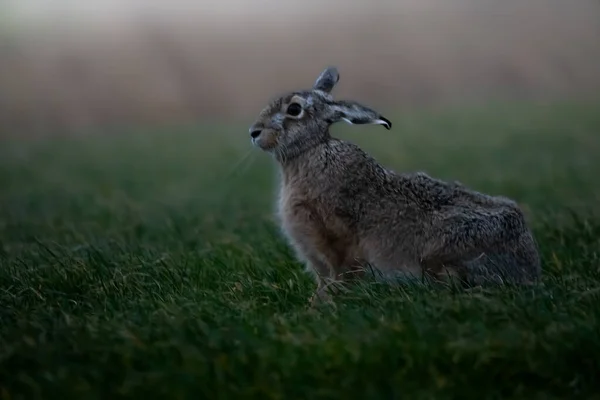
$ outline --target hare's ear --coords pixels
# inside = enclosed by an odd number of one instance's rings
[[[313,89],[316,90],[322,91],[326,93],[330,93],[333,88],[338,81],[340,77],[338,71],[336,67],[328,67],[321,73],[313,85]]]
[[[350,124],[372,124],[383,125],[386,129],[390,130],[392,125],[390,121],[377,112],[356,102],[350,101],[340,101],[330,104],[330,114],[327,119],[331,124],[342,120]]]

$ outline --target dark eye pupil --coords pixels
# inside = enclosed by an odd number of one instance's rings
[[[287,111],[288,114],[294,116],[298,116],[301,112],[302,109],[300,105],[296,103],[293,103],[288,106]]]

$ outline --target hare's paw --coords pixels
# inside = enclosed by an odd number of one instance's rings
[[[314,307],[325,304],[333,304],[333,300],[332,295],[328,287],[323,285],[318,287],[314,294],[310,297],[309,302],[311,307]]]

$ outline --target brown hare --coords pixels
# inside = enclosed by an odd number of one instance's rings
[[[541,272],[537,246],[518,205],[508,198],[483,194],[456,183],[449,183],[435,179],[422,172],[400,174],[385,168],[354,144],[330,136],[329,125],[343,120],[351,124],[379,124],[391,130],[391,122],[375,111],[354,101],[335,101],[330,93],[340,77],[336,67],[329,67],[322,72],[310,90],[291,92],[273,100],[261,113],[249,130],[254,145],[272,154],[279,165],[280,179],[278,210],[283,231],[309,271],[314,272],[318,287],[312,300],[321,300],[330,296],[325,289],[328,282],[342,282],[362,277],[367,271],[377,271],[383,277],[408,276],[441,279],[452,275],[467,284],[480,285],[486,282],[523,284],[537,281]]]

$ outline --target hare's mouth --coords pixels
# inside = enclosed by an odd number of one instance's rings
[[[270,151],[276,148],[278,145],[277,135],[271,131],[263,131],[261,134],[251,139],[253,145],[265,151]]]

